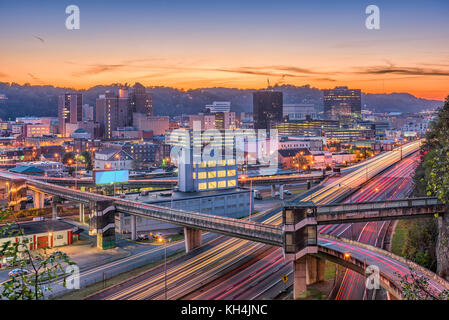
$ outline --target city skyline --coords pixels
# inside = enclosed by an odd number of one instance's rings
[[[407,92],[421,98],[443,100],[446,95],[449,73],[449,44],[443,40],[449,35],[449,23],[446,18],[449,6],[445,1],[431,1],[421,5],[415,1],[398,1],[393,4],[385,1],[377,1],[380,11],[381,30],[368,30],[365,26],[365,9],[369,2],[347,1],[343,5],[325,1],[319,5],[282,1],[274,3],[249,1],[245,2],[210,3],[199,1],[184,3],[177,1],[166,3],[156,1],[146,2],[133,0],[125,4],[98,2],[94,4],[79,0],[81,26],[79,30],[66,30],[65,25],[67,3],[48,2],[21,6],[9,0],[1,4],[0,25],[7,33],[0,34],[0,42],[7,44],[0,55],[4,63],[0,68],[0,81],[85,89],[99,84],[139,82],[146,86],[168,86],[183,89],[213,87],[223,87],[247,89],[259,89],[267,87],[267,77],[271,84],[309,85],[322,89],[345,85],[369,93]]]

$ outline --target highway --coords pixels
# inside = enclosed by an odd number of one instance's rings
[[[293,270],[290,262],[283,262],[282,248],[274,250],[270,256],[262,258],[253,265],[249,266],[238,272],[230,271],[228,275],[185,297],[187,299],[201,299],[205,300],[216,299],[269,299],[274,297],[287,286],[282,283],[281,278],[284,274],[291,278]],[[417,164],[417,155],[413,155],[374,179],[367,185],[343,202],[357,202],[380,199],[387,193],[396,197],[406,195],[410,189],[410,180]],[[320,232],[349,238],[373,245],[380,244],[378,235],[384,233],[387,222],[379,222],[377,227],[377,222],[364,223],[348,224],[320,226]],[[339,293],[342,297],[351,292],[354,299],[362,299],[364,294],[364,277],[350,270],[345,271],[349,274],[341,286]],[[357,240],[356,235],[360,234]]]
[[[248,241],[223,237],[228,239],[210,252],[204,252],[195,257],[192,261],[185,261],[167,270],[167,295],[169,299],[176,299],[187,295],[194,290],[201,287],[206,283],[214,280],[227,273],[231,266],[234,268],[253,259],[257,260],[256,252],[263,251],[264,245]],[[323,185],[304,195],[301,200],[312,200],[318,203],[330,203],[338,200],[353,191],[366,181],[400,160],[400,154],[397,150],[392,152],[387,152],[368,160],[365,166],[360,166],[338,179]],[[153,274],[149,273],[140,277],[140,281],[124,284],[117,288],[112,288],[99,295],[90,297],[94,299],[165,299],[164,274]],[[404,156],[419,150],[419,142],[413,142],[403,147],[402,152]],[[343,243],[332,243],[325,239],[320,239],[320,245],[331,246],[339,250],[347,250],[347,245]],[[267,219],[266,223],[281,224],[279,209]],[[246,261],[241,262],[245,257]]]

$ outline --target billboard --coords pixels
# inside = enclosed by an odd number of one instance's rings
[[[127,183],[129,179],[129,170],[114,170],[110,171],[96,171],[94,172],[95,182],[96,185],[100,185],[118,183]]]

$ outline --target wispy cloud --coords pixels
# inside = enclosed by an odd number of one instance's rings
[[[30,76],[29,77],[36,81],[40,81],[40,79],[31,73],[26,73]]]
[[[8,74],[1,72],[0,73],[0,78],[5,78],[9,76]]]
[[[449,70],[429,68],[417,67],[402,67],[391,65],[389,66],[377,66],[362,68],[358,71],[354,72],[360,74],[379,75],[392,74],[404,75],[417,76],[449,76]]]

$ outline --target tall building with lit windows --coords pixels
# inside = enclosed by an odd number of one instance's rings
[[[227,136],[222,132],[217,131],[216,136],[209,132],[210,136],[207,136],[208,131],[201,132],[202,137],[196,137],[192,130],[178,130],[177,133],[170,135],[168,143],[177,148],[178,153],[176,161],[178,168],[178,182],[179,190],[183,192],[194,192],[229,189],[238,187],[238,174],[237,165],[235,157],[235,136]],[[217,136],[222,134],[221,139],[216,139]]]
[[[67,124],[75,124],[82,120],[82,94],[68,93],[58,96],[58,114],[59,132],[63,138],[67,136],[66,132],[66,128]]]
[[[132,112],[144,114],[147,116],[153,116],[153,97],[152,93],[147,93],[145,87],[139,83],[136,83],[130,91],[129,98],[130,107]]]
[[[105,94],[101,94],[96,100],[96,122],[100,123],[100,128],[103,138],[108,139],[112,137],[114,131],[116,131],[118,127],[124,127],[129,126],[132,122],[132,114],[130,107],[127,88],[120,88],[118,96],[116,93],[108,91]]]
[[[357,119],[361,119],[361,89],[348,89],[348,87],[335,87],[337,88],[323,90],[324,110],[325,118],[328,120],[339,120],[343,122],[349,122]]]

